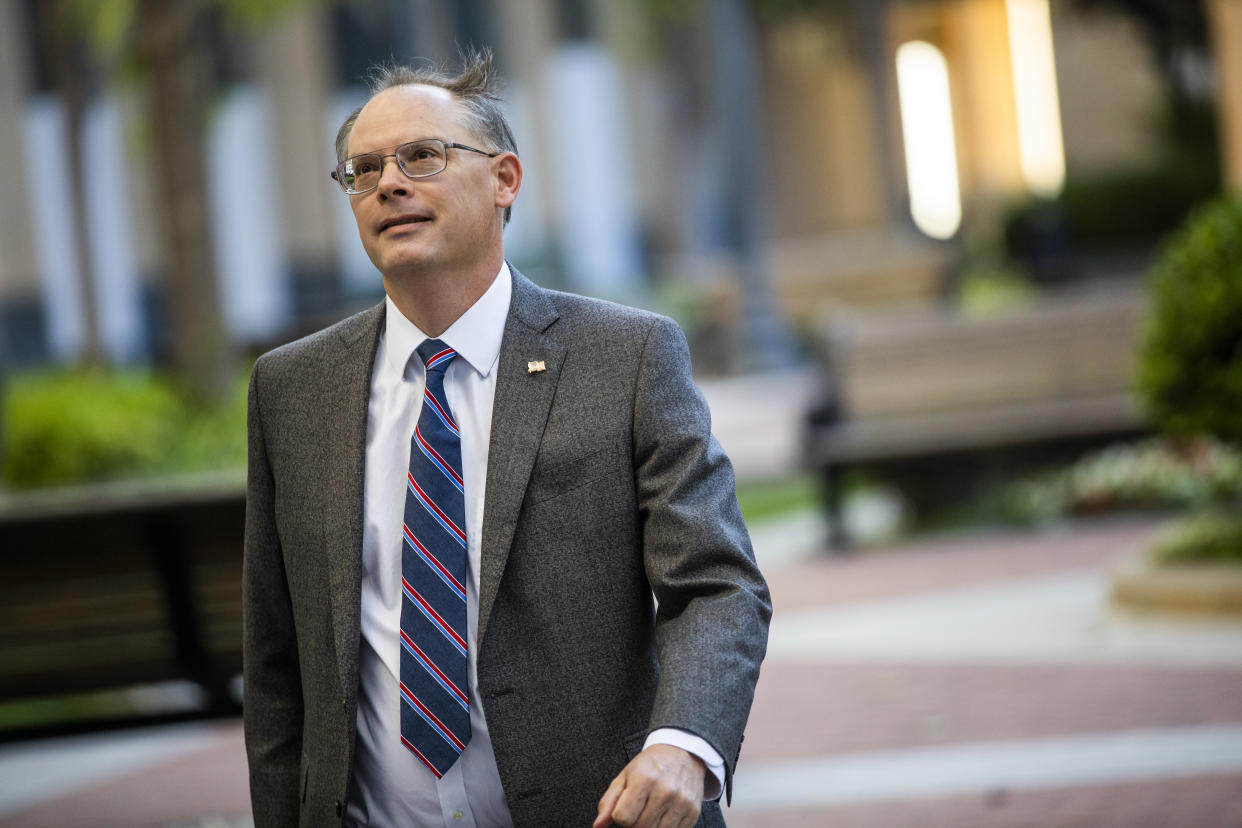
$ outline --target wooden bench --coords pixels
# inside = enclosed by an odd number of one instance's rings
[[[1140,289],[1130,286],[1043,298],[1033,305],[985,318],[967,318],[947,308],[837,315],[830,321],[819,361],[825,381],[825,398],[809,415],[806,460],[825,480],[833,545],[848,543],[842,520],[841,490],[844,472],[876,463],[1085,438],[1107,438],[1143,432],[1145,421],[1132,392],[1143,303]]]
[[[244,518],[244,482],[239,474],[202,479],[99,486],[0,497],[0,553],[5,577],[0,582],[0,700],[83,692],[179,679],[189,679],[202,689],[204,713],[236,712],[239,708],[229,683],[241,670],[241,571]]]

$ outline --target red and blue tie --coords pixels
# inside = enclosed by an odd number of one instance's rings
[[[401,652],[401,742],[439,778],[450,768],[471,738],[467,670],[467,620],[466,581],[467,553],[460,435],[445,395],[443,378],[456,353],[439,340],[425,340],[416,350],[426,367],[426,389],[411,446],[404,512],[402,569]]]

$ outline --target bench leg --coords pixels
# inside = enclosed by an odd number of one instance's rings
[[[227,679],[216,666],[206,643],[202,614],[187,553],[189,541],[184,528],[174,516],[156,515],[147,519],[146,530],[154,563],[162,584],[167,612],[176,645],[178,664],[183,675],[196,683],[206,692],[209,709],[214,713],[235,712],[238,706],[228,693]]]
[[[842,554],[850,548],[851,542],[844,520],[843,503],[843,485],[845,470],[842,466],[830,464],[824,470],[824,494],[829,523],[828,543],[831,551]]]

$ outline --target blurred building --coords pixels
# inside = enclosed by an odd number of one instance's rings
[[[601,0],[339,0],[302,3],[276,22],[241,26],[220,18],[213,48],[217,89],[208,139],[209,223],[226,326],[239,343],[254,347],[289,337],[377,300],[381,284],[358,243],[346,200],[328,178],[337,125],[362,98],[362,77],[375,59],[452,59],[453,43],[490,45],[510,82],[508,101],[527,175],[506,240],[515,265],[547,285],[662,307],[684,316],[710,364],[734,366],[727,335],[776,307],[781,319],[807,324],[830,307],[935,301],[965,257],[1001,244],[1007,211],[1034,194],[1051,198],[1077,176],[1154,162],[1162,151],[1151,124],[1161,108],[1162,80],[1137,24],[1117,11],[1084,12],[1067,0],[945,0],[825,3],[826,12],[770,17],[737,0],[683,3],[608,3]],[[76,359],[92,318],[107,356],[118,362],[148,361],[166,337],[161,248],[150,229],[161,205],[135,93],[91,60],[82,60],[85,228],[75,228],[63,102],[54,95],[42,4],[29,0],[0,0],[0,148],[11,170],[0,198],[0,324],[9,365]],[[1203,67],[1206,94],[1219,100],[1223,158],[1231,184],[1242,180],[1242,1],[1210,0],[1217,60]],[[83,261],[95,290],[84,296]]]

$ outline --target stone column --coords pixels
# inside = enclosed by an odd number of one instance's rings
[[[988,216],[997,207],[1023,192],[1014,86],[1005,5],[1004,0],[970,0],[957,3],[947,16],[944,47],[950,64],[956,67],[952,89],[964,204],[968,212],[977,216]]]
[[[288,262],[295,313],[303,319],[333,312],[342,303],[342,283],[335,269],[335,235],[331,212],[328,173],[335,161],[325,151],[323,112],[329,89],[330,48],[324,27],[324,13],[314,8],[299,8],[263,32],[256,41],[258,72],[270,109],[275,151],[271,161],[272,174],[277,177],[286,256]]]
[[[491,12],[496,15],[496,29],[506,34],[495,43],[497,59],[508,83],[505,92],[507,110],[524,165],[524,177],[521,191],[513,209],[511,225],[506,231],[506,252],[535,279],[549,286],[555,281],[553,271],[552,229],[556,220],[550,195],[551,166],[557,162],[562,136],[554,134],[550,125],[553,121],[550,112],[559,102],[548,101],[543,93],[544,66],[557,47],[555,10],[549,0],[495,0]]]
[[[1242,0],[1209,0],[1207,4],[1216,68],[1218,112],[1220,143],[1225,188],[1232,191],[1242,191]]]

